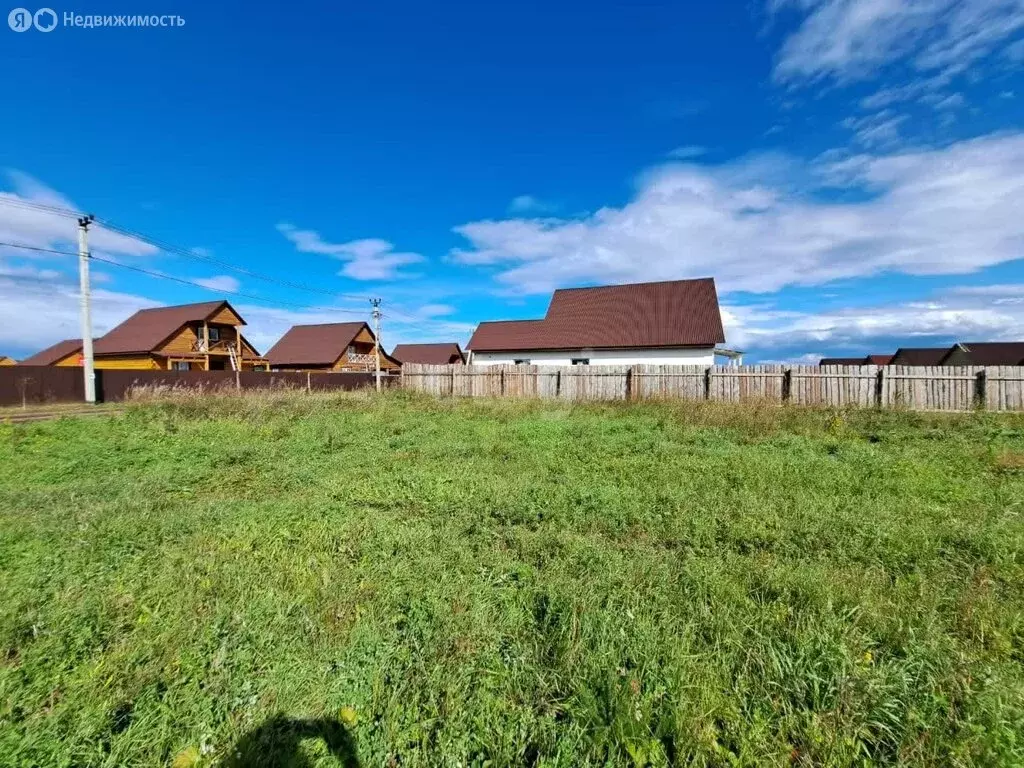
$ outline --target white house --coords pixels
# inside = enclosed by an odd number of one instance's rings
[[[717,354],[739,362],[741,353],[721,348],[725,340],[714,279],[698,279],[556,290],[543,320],[483,322],[479,324],[467,347],[470,363],[477,365],[525,363],[543,365],[614,365],[649,364],[712,365]]]

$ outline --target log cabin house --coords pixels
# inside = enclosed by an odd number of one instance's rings
[[[293,326],[267,353],[266,358],[274,371],[372,371],[376,369],[376,360],[374,355],[375,337],[367,323],[362,322],[341,323]],[[400,363],[381,349],[380,367],[383,372],[397,372],[400,368]]]
[[[267,361],[242,335],[240,328],[246,323],[226,300],[140,310],[94,343],[95,367],[99,369],[205,370],[268,370]]]
[[[12,366],[16,365],[16,361],[8,356],[0,355],[0,367],[5,367]]]

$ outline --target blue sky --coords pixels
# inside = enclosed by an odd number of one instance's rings
[[[57,28],[52,32],[0,30],[5,69],[0,149],[0,241],[64,250],[74,245],[74,222],[5,203],[20,199],[80,209],[200,256],[191,259],[97,227],[92,250],[117,261],[206,283],[212,292],[97,263],[96,326],[100,333],[142,306],[228,296],[250,323],[249,337],[264,350],[292,323],[368,318],[368,296],[384,298],[386,342],[467,339],[477,321],[541,316],[555,287],[706,276],[717,279],[730,345],[748,349],[750,360],[796,360],[950,342],[1024,337],[1024,112],[1024,0],[725,0],[717,3],[295,3],[283,14],[235,4],[176,2],[173,7],[101,2],[54,9],[58,15],[178,14],[186,24],[167,28]],[[0,246],[0,352],[20,356],[78,332],[74,259]],[[291,289],[201,260],[204,256],[338,295]]]

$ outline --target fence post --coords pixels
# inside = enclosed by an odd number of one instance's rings
[[[785,368],[783,372],[782,389],[782,395],[781,399],[783,403],[789,402],[791,397],[792,371],[790,368]]]
[[[561,389],[561,370],[556,370],[556,388],[555,397],[558,398],[560,397]]]
[[[308,394],[311,390],[311,374],[308,370],[307,373],[307,377],[306,388]]]
[[[976,407],[983,409],[987,409],[988,405],[987,400],[987,370],[983,368],[976,374],[974,398]]]
[[[505,380],[505,370],[503,365],[499,373],[499,387],[500,395],[504,396],[506,391]]]
[[[632,365],[627,367],[625,382],[625,400],[630,402],[633,398],[632,397],[633,366]]]
[[[875,407],[881,408],[883,399],[884,384],[885,368],[881,365],[876,375],[876,380],[874,398]]]
[[[710,391],[711,385],[710,381],[712,368],[708,366],[705,370],[703,378],[704,387],[703,388],[703,395],[705,400],[710,399]]]

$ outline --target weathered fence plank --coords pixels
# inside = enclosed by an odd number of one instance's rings
[[[634,399],[677,399],[702,400],[706,398],[706,387],[707,367],[691,365],[635,365],[632,371],[632,395]]]
[[[987,409],[995,411],[1019,411],[1024,410],[1024,366],[999,366],[997,367],[985,367],[984,372],[984,381]]]
[[[575,401],[602,400],[625,400],[627,395],[627,379],[629,366],[573,366],[561,368],[560,399]]]
[[[878,366],[824,366],[796,365],[789,367],[790,374],[790,403],[805,405],[841,407],[871,407],[877,404]]]
[[[786,371],[786,366],[765,364],[742,366],[714,366],[709,369],[708,378],[708,399],[729,402],[763,401],[782,402]]]
[[[979,367],[947,366],[886,366],[882,371],[881,405],[885,407],[932,411],[966,411],[972,409],[979,401],[979,374],[983,369]]]

